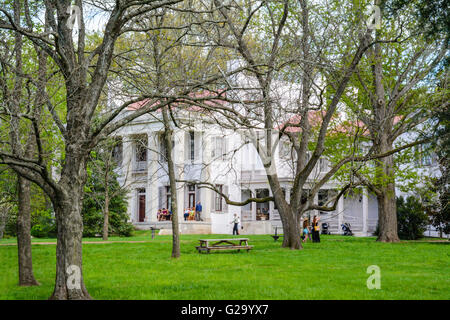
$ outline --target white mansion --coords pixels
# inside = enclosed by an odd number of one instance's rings
[[[172,152],[179,180],[208,182],[217,186],[234,201],[243,201],[251,197],[263,198],[271,195],[264,168],[257,151],[252,143],[244,144],[242,136],[238,133],[205,123],[200,120],[195,120],[195,125],[188,131],[176,129],[174,133],[174,148]],[[122,184],[126,185],[129,190],[129,202],[128,211],[131,221],[139,228],[148,228],[152,227],[171,229],[171,221],[158,221],[157,216],[158,209],[170,208],[170,192],[167,165],[162,155],[165,151],[162,139],[163,124],[157,119],[146,116],[121,129],[117,134],[122,140],[117,149],[117,156],[121,164],[119,169]],[[273,226],[281,226],[279,215],[274,202],[260,203],[250,203],[243,207],[227,205],[224,199],[211,189],[199,188],[195,184],[179,183],[176,192],[181,233],[230,233],[232,227],[230,223],[235,212],[241,218],[244,234],[262,234],[274,232]],[[365,191],[352,197],[341,198],[335,212],[310,212],[322,216],[321,222],[328,222],[332,233],[339,233],[342,222],[349,222],[356,234],[367,235],[375,230],[377,223],[377,202],[374,196]],[[288,200],[292,182],[292,174],[285,162],[281,148],[276,149],[275,156],[279,177]],[[194,207],[199,200],[202,205],[202,221],[184,221],[183,213],[185,208]],[[330,180],[316,196],[316,203],[324,204],[334,193],[338,185]],[[328,170],[327,161],[322,159],[311,175],[311,179],[315,179]]]
[[[189,125],[174,127],[174,149],[171,150],[176,168],[177,179],[184,181],[200,181],[213,184],[234,201],[243,201],[251,197],[263,198],[271,195],[264,168],[254,144],[236,130],[226,129],[210,121],[194,110],[177,112],[177,121]],[[157,215],[158,209],[170,209],[170,198],[173,192],[169,187],[167,164],[163,155],[167,152],[162,141],[163,126],[161,113],[145,115],[132,122],[115,133],[116,138],[120,140],[115,152],[119,165],[120,182],[129,189],[128,212],[130,219],[137,228],[146,229],[153,227],[164,229],[162,233],[171,233],[171,221],[159,221]],[[178,182],[176,192],[181,233],[231,233],[232,227],[230,223],[234,214],[240,216],[243,228],[241,234],[270,234],[274,232],[274,227],[281,227],[280,217],[274,202],[252,203],[242,206],[227,205],[224,199],[211,189],[202,188],[187,182]],[[378,215],[377,201],[374,195],[363,189],[340,199],[336,210],[332,212],[323,212],[311,211],[310,215],[321,215],[321,221],[329,224],[331,233],[341,233],[341,223],[349,222],[355,235],[370,235],[376,230]],[[274,153],[274,159],[281,184],[288,200],[293,180],[292,167],[284,149],[284,142],[280,141]],[[336,181],[331,180],[316,194],[315,203],[323,204],[334,195],[339,186]],[[199,200],[202,205],[202,221],[185,221],[183,215],[184,209],[194,207]],[[310,175],[310,180],[315,181],[329,169],[327,161],[324,157]],[[127,109],[124,113],[133,112],[139,107],[139,103]],[[255,131],[256,136],[264,133]]]

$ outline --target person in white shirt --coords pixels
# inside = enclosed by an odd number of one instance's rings
[[[238,227],[240,223],[240,220],[238,216],[236,215],[238,214],[234,214],[234,217],[231,223],[229,224],[234,224],[233,229],[233,235],[239,235],[239,231]]]

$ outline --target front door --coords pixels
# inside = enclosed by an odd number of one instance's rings
[[[139,222],[144,222],[145,220],[145,195],[139,195]]]

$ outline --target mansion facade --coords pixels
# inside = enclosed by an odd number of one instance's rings
[[[172,154],[178,181],[176,193],[181,233],[202,233],[225,234],[231,233],[232,227],[230,223],[235,213],[239,216],[243,227],[241,234],[272,234],[275,227],[281,227],[280,217],[275,203],[271,201],[263,203],[250,203],[244,206],[228,205],[220,195],[211,189],[198,187],[194,182],[204,182],[212,184],[233,201],[244,201],[251,197],[264,198],[272,195],[263,165],[255,145],[249,142],[241,133],[223,128],[205,121],[191,113],[187,113],[185,120],[191,124],[185,129],[174,128]],[[114,153],[118,163],[119,182],[129,190],[128,213],[131,221],[139,229],[159,228],[162,234],[171,232],[171,221],[159,221],[157,214],[160,209],[170,209],[170,200],[173,193],[169,186],[168,172],[162,135],[164,128],[162,121],[154,116],[146,115],[122,128],[115,134],[119,142]],[[340,199],[336,210],[331,212],[310,211],[308,215],[321,215],[321,221],[329,224],[331,233],[341,233],[341,224],[347,222],[351,224],[353,232],[357,235],[370,235],[376,230],[378,211],[376,198],[365,189],[359,191]],[[274,159],[281,185],[288,201],[293,179],[291,162],[283,149],[284,144],[281,140],[274,152]],[[318,193],[315,198],[315,203],[324,204],[336,194],[338,187],[338,182],[330,180]],[[199,200],[202,205],[201,221],[184,221],[183,214],[185,209],[194,207]],[[320,160],[310,176],[310,182],[317,180],[329,170],[326,158]]]

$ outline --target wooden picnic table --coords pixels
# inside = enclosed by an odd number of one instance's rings
[[[249,238],[228,238],[226,239],[199,239],[200,245],[196,247],[199,253],[204,252],[210,253],[210,251],[217,250],[237,250],[238,252],[242,249],[248,251],[254,247],[248,244]]]

